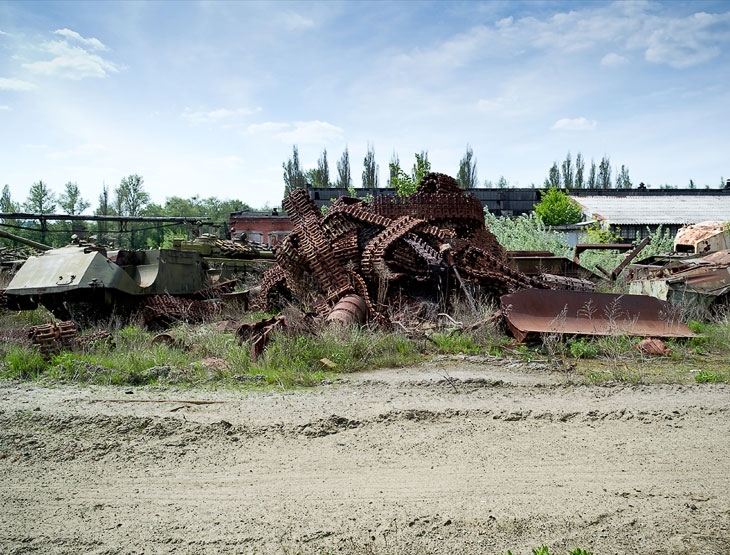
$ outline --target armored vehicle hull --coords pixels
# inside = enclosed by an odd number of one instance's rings
[[[106,250],[91,246],[70,245],[30,257],[18,271],[5,290],[8,309],[31,310],[43,305],[60,318],[73,317],[75,312],[86,311],[102,314],[115,310],[130,311],[143,298],[153,295],[164,295],[182,296],[194,294],[207,286],[207,266],[199,253],[160,249],[135,251],[121,250],[107,255]]]

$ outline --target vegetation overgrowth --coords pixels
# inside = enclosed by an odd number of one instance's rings
[[[323,328],[314,334],[282,330],[274,333],[264,353],[254,361],[251,356],[251,342],[240,343],[233,331],[222,331],[216,322],[192,325],[181,323],[166,331],[169,341],[153,341],[157,333],[148,330],[140,323],[109,322],[103,326],[111,332],[108,339],[87,344],[82,349],[64,350],[55,355],[43,356],[37,347],[4,339],[0,344],[0,378],[48,383],[73,383],[123,386],[154,385],[221,387],[275,387],[288,388],[317,385],[351,372],[414,365],[440,355],[488,357],[510,357],[521,361],[541,364],[545,370],[559,372],[570,383],[730,383],[730,347],[726,340],[730,332],[730,318],[726,313],[711,322],[692,321],[689,326],[700,335],[687,340],[671,339],[663,340],[670,352],[664,356],[647,355],[638,349],[640,338],[626,336],[584,337],[545,336],[539,344],[517,346],[499,325],[462,312],[416,329],[376,330],[366,326],[343,328]],[[0,330],[20,329],[50,321],[51,316],[40,309],[33,312],[4,315],[0,320]],[[263,314],[248,314],[246,320],[258,320]]]
[[[66,350],[52,356],[43,356],[36,347],[14,340],[16,331],[52,321],[52,315],[43,309],[20,313],[0,312],[0,379],[33,380],[55,383],[66,382],[119,385],[254,386],[298,387],[317,384],[345,373],[388,367],[412,365],[439,355],[500,356],[545,364],[548,369],[563,373],[567,381],[578,383],[601,383],[612,382],[639,383],[667,382],[730,383],[730,312],[721,310],[711,313],[693,304],[676,306],[678,315],[698,336],[687,340],[666,339],[667,355],[648,355],[637,349],[640,339],[620,334],[602,337],[573,337],[549,333],[536,345],[515,345],[494,317],[495,308],[482,300],[476,313],[463,302],[453,301],[450,314],[440,314],[435,321],[402,324],[388,331],[364,326],[340,329],[323,327],[315,333],[301,331],[307,328],[296,320],[304,315],[293,309],[287,312],[288,328],[275,332],[263,354],[253,361],[250,341],[241,343],[232,331],[224,332],[217,321],[194,325],[179,323],[167,332],[172,341],[153,341],[155,334],[138,322],[112,320],[98,324],[111,334],[105,341],[88,342],[83,349]],[[565,256],[570,250],[563,235],[548,229],[535,215],[509,219],[486,214],[486,224],[508,250],[546,250]],[[666,250],[669,234],[661,229],[651,237],[647,255]],[[258,313],[231,313],[224,316],[234,322],[257,321],[269,315]]]

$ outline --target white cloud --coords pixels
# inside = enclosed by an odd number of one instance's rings
[[[91,38],[87,39],[83,37],[78,33],[74,31],[65,28],[58,30],[54,31],[54,33],[74,40],[88,47],[92,50],[100,50],[104,51],[109,50],[102,42],[95,38]]]
[[[650,62],[667,64],[677,68],[684,68],[704,63],[718,56],[722,51],[722,44],[730,43],[730,13],[720,14],[709,14],[701,12],[684,18],[671,19],[659,22],[651,20],[647,30],[645,41],[645,59]]]
[[[627,63],[627,59],[625,57],[615,53],[609,53],[602,58],[600,64],[606,67],[616,67]]]
[[[10,109],[10,107],[6,105],[0,105],[0,111],[9,111]]]
[[[556,130],[581,131],[588,131],[596,129],[598,123],[594,120],[589,120],[583,117],[578,118],[562,118],[555,122],[551,129]]]
[[[216,123],[220,123],[234,120],[238,118],[250,116],[261,111],[261,107],[253,109],[244,108],[234,109],[218,109],[206,111],[193,111],[187,107],[182,114],[183,118],[197,124]]]
[[[303,143],[303,144],[310,143],[316,144],[325,143],[335,140],[341,140],[344,134],[344,130],[329,123],[315,120],[306,122],[294,122],[291,129],[278,134],[277,138],[286,143],[296,144]]]
[[[476,25],[466,31],[428,49],[418,49],[396,58],[405,65],[412,65],[418,70],[425,68],[436,71],[462,66],[477,58],[522,57],[531,53],[556,54],[572,53],[600,47],[612,51],[600,62],[607,67],[628,61],[620,50],[642,50],[647,61],[680,68],[700,64],[718,56],[730,43],[730,13],[712,14],[701,12],[678,18],[656,13],[649,3],[618,2],[595,9],[579,9],[558,13],[543,19],[532,17],[515,18],[511,16],[498,21],[492,26]]]
[[[49,41],[41,45],[41,49],[50,55],[53,59],[22,64],[24,68],[38,74],[65,78],[75,80],[91,77],[101,78],[118,71],[117,65],[90,51],[106,50],[105,46],[95,38],[86,39],[73,31],[64,29],[55,32],[65,38],[79,42],[84,46],[77,46],[69,44],[68,40]]]
[[[248,131],[253,134],[267,134],[280,141],[289,144],[320,144],[342,139],[345,131],[341,128],[326,122],[316,120],[315,121],[284,123],[269,122],[249,126]]]
[[[21,91],[28,91],[32,90],[37,87],[32,83],[18,79],[0,78],[0,90]]]

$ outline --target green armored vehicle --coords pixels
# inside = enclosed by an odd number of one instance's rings
[[[80,312],[101,315],[115,311],[127,313],[135,309],[143,298],[155,295],[185,296],[194,294],[208,286],[207,265],[200,253],[164,249],[111,251],[108,255],[105,249],[93,245],[73,244],[65,247],[49,250],[38,255],[29,257],[12,279],[5,290],[8,308],[16,310],[32,310],[42,304],[57,317],[66,319]]]

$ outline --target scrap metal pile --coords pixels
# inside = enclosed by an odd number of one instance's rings
[[[82,350],[93,344],[97,344],[102,342],[113,343],[112,336],[108,330],[98,330],[80,337],[75,323],[71,321],[62,321],[38,325],[28,328],[5,330],[0,331],[0,341],[17,345],[35,345],[45,358],[49,358],[65,350]]]
[[[508,264],[505,250],[486,227],[481,201],[460,189],[455,179],[441,173],[430,173],[420,183],[416,193],[407,198],[379,196],[369,203],[360,199],[341,197],[328,208],[324,216],[304,189],[294,190],[283,202],[295,229],[275,251],[277,264],[265,272],[257,304],[264,309],[276,306],[282,296],[316,312],[320,316],[343,321],[342,313],[352,314],[352,321],[364,318],[386,324],[393,312],[410,303],[415,305],[425,300],[445,306],[453,293],[458,291],[469,299],[474,292],[494,298],[520,289],[533,288],[547,289],[556,287],[553,282],[526,275]],[[566,280],[572,285],[582,280]]]

